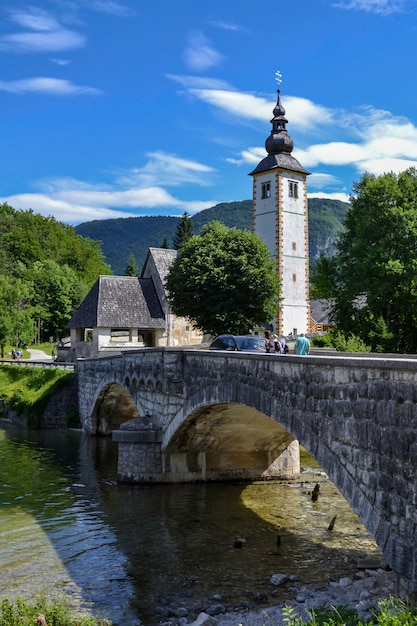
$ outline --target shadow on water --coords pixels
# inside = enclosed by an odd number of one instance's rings
[[[286,601],[285,591],[280,588],[279,593],[268,582],[273,573],[295,574],[303,583],[326,584],[331,576],[348,575],[354,571],[356,559],[365,554],[379,554],[375,545],[335,487],[321,476],[307,476],[306,483],[201,484],[138,486],[117,485],[116,480],[117,449],[110,438],[93,438],[77,431],[23,431],[4,424],[0,439],[1,533],[0,581],[4,595],[65,594],[76,606],[125,626],[156,623],[173,607],[185,606],[193,616],[215,603],[218,593],[223,604],[256,606],[257,594],[267,594],[269,604]],[[311,502],[310,490],[319,479],[321,483],[321,496],[317,503]],[[326,530],[334,514],[344,521],[332,532]],[[237,537],[245,539],[238,548]]]

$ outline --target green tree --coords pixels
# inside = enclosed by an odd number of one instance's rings
[[[4,357],[4,348],[5,344],[11,344],[18,348],[18,347],[32,342],[35,335],[35,320],[33,307],[31,303],[33,296],[33,286],[28,282],[17,278],[12,281],[5,275],[0,275],[0,346],[2,357]]]
[[[218,222],[214,221],[203,227],[200,235],[194,235],[180,248],[178,256],[172,264],[166,280],[166,286],[173,311],[176,315],[188,317],[196,327],[209,334],[215,335],[227,332],[243,334],[275,317],[277,312],[279,287],[275,264],[271,261],[268,248],[258,235],[249,232],[227,227]]]
[[[175,250],[179,250],[188,240],[192,236],[194,231],[192,222],[190,217],[186,211],[184,213],[180,220],[176,229],[175,235],[173,243]]]
[[[36,261],[42,261],[52,259],[60,265],[66,264],[75,271],[79,279],[90,287],[94,284],[100,274],[111,274],[110,267],[105,263],[99,242],[77,235],[73,227],[59,222],[52,217],[44,217],[31,211],[18,211],[4,202],[0,207],[0,271],[5,274],[14,274],[17,262],[21,262],[28,268]]]
[[[160,247],[163,249],[169,249],[169,246],[167,237],[166,234],[163,238],[162,242]]]
[[[59,265],[52,260],[36,261],[29,270],[24,270],[23,275],[27,281],[36,286],[33,293],[32,304],[36,319],[40,320],[41,333],[44,338],[62,336],[66,331],[66,326],[73,313],[87,292],[74,271],[67,264]]]
[[[125,276],[129,276],[133,277],[138,276],[138,270],[135,258],[133,254],[134,253],[130,253],[127,266],[126,267],[124,273]]]
[[[344,230],[337,241],[335,254],[330,258],[321,257],[312,273],[312,297],[327,298],[331,303],[331,316],[339,331],[358,336],[375,351],[417,352],[417,172],[415,168],[411,168],[400,174],[389,173],[379,176],[366,174],[356,183],[344,224]]]
[[[106,264],[98,242],[77,235],[73,227],[60,223],[52,217],[44,217],[30,210],[22,211],[16,210],[4,202],[0,207],[0,272],[16,292],[25,295],[25,300],[17,306],[15,318],[10,321],[15,325],[19,319],[22,327],[16,331],[19,337],[27,334],[24,328],[27,322],[29,326],[35,318],[41,320],[43,339],[64,332],[65,327],[79,303],[100,275],[112,273]],[[8,319],[12,316],[9,296],[0,303],[0,320],[3,330],[0,329],[0,347],[2,338],[8,334]],[[23,343],[33,341],[32,336]],[[31,321],[26,320],[28,314]]]

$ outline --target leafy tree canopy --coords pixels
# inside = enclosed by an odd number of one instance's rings
[[[331,316],[341,332],[358,336],[375,351],[417,352],[417,169],[411,168],[400,174],[389,173],[379,176],[366,174],[356,183],[344,224],[344,229],[336,244],[336,253],[330,258],[321,257],[312,273],[313,288],[312,297],[331,299]]]
[[[31,343],[36,335],[34,329],[40,321],[42,338],[56,337],[65,332],[66,325],[77,307],[100,274],[108,274],[112,271],[104,261],[99,242],[77,235],[73,227],[60,223],[52,217],[44,217],[31,211],[19,211],[5,203],[0,205],[0,288],[2,296],[0,306],[0,339],[5,343]],[[10,286],[11,294],[6,288]]]
[[[213,335],[224,333],[245,334],[255,327],[271,320],[277,313],[279,287],[275,264],[271,261],[268,247],[257,234],[228,227],[214,220],[203,228],[200,235],[194,235],[185,242],[170,269],[166,282],[170,302],[174,313],[191,319],[194,325],[206,333]]]
[[[4,357],[4,345],[9,344],[13,345],[17,348],[22,345],[32,342],[36,335],[34,316],[34,311],[32,303],[34,292],[33,285],[28,281],[17,278],[11,281],[8,276],[0,274],[0,344],[1,356]]]

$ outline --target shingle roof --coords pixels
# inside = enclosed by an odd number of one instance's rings
[[[176,250],[160,248],[149,248],[148,254],[144,264],[145,269],[150,256],[153,258],[156,269],[161,279],[162,284],[164,285],[166,277],[171,266],[173,262],[176,258],[178,254]]]
[[[325,300],[310,300],[310,314],[312,318],[316,323],[325,325],[329,325],[329,302]]]
[[[92,328],[96,327],[125,328],[139,328],[143,329],[164,328],[165,324],[165,317],[151,279],[122,276],[100,276],[68,324],[67,328]]]
[[[302,173],[307,175],[311,173],[302,167],[298,160],[286,152],[275,153],[270,154],[264,158],[250,174],[251,175],[257,174],[274,169],[279,168]]]

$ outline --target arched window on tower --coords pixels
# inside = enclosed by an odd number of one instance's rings
[[[262,183],[261,192],[261,199],[271,198],[271,191],[270,182],[264,182],[266,183]]]
[[[294,181],[289,181],[288,184],[288,189],[289,197],[294,198],[298,198],[298,182]]]

